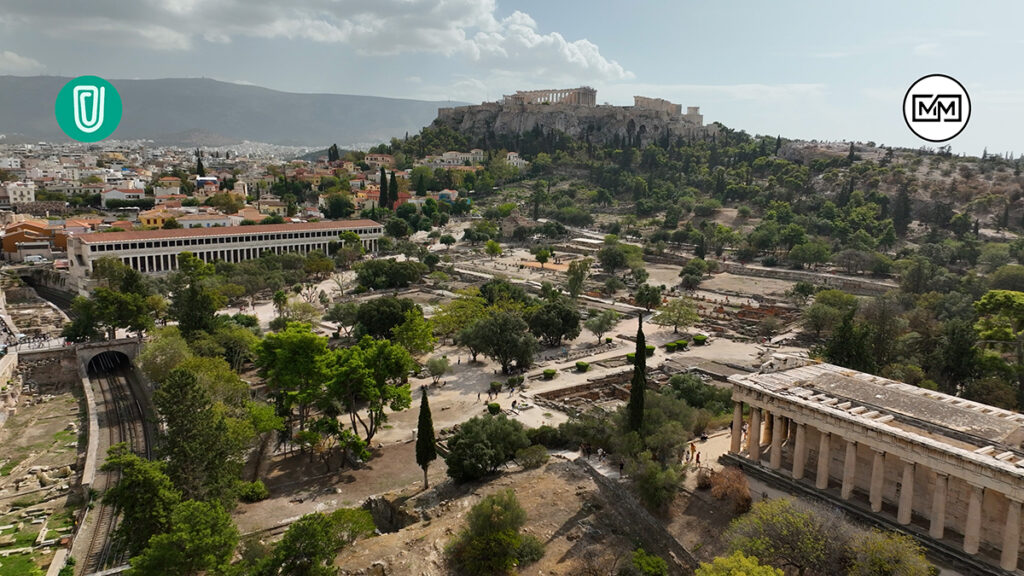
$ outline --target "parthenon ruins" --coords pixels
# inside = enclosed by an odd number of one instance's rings
[[[503,104],[507,105],[516,104],[546,104],[562,103],[574,105],[591,107],[596,106],[596,90],[587,86],[569,89],[518,91],[514,94],[503,96]]]
[[[730,376],[733,388],[734,413],[730,453],[770,474],[805,485],[825,498],[867,509],[877,517],[893,520],[919,538],[952,548],[1011,572],[1018,568],[1021,545],[1021,516],[1024,491],[1024,415],[828,364],[818,364],[794,357],[779,357],[762,373]],[[749,417],[745,416],[744,404],[749,407]]]

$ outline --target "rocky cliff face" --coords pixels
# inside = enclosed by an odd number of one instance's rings
[[[572,137],[597,144],[605,144],[639,137],[641,147],[664,137],[706,137],[716,132],[716,126],[703,126],[693,118],[665,111],[631,107],[605,106],[588,107],[565,104],[543,104],[503,105],[496,102],[479,105],[440,109],[436,122],[459,131],[477,142],[495,136],[522,134],[539,128],[546,132],[555,131],[564,133]]]

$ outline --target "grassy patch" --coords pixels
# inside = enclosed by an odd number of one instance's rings
[[[43,574],[35,560],[36,556],[28,554],[19,554],[10,556],[1,560],[2,564],[0,567],[0,576],[33,576],[37,574]]]
[[[11,459],[0,467],[0,476],[5,476],[10,475],[13,469],[20,463],[21,459]]]
[[[55,442],[57,443],[64,444],[79,440],[78,439],[78,434],[69,430],[64,430],[58,431],[55,435]]]

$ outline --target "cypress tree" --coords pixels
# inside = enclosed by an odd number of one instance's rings
[[[634,370],[631,380],[630,395],[627,408],[628,427],[632,431],[640,432],[643,424],[646,381],[646,347],[644,334],[642,328],[643,317],[641,313],[638,317],[638,329],[634,362]]]
[[[425,387],[420,390],[422,390],[421,404],[418,422],[416,449],[416,462],[423,469],[424,475],[424,490],[429,487],[427,474],[430,463],[437,458],[436,444],[434,431],[432,422],[432,418]]]
[[[385,167],[381,165],[380,184],[379,204],[390,209],[392,205],[389,193],[389,188],[387,184],[387,176]]]
[[[393,203],[398,201],[398,197],[399,189],[397,180],[396,175],[394,171],[392,171],[388,188],[389,188],[389,200]]]
[[[196,172],[197,176],[202,177],[206,175],[205,169],[202,160],[202,155],[201,151],[197,147],[195,154],[197,159]]]

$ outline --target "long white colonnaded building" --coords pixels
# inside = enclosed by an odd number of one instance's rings
[[[188,251],[207,262],[218,260],[235,263],[257,258],[264,252],[279,254],[289,252],[304,254],[317,250],[327,253],[329,243],[338,240],[340,234],[351,230],[359,236],[366,252],[376,252],[378,239],[383,235],[383,225],[371,220],[348,220],[303,223],[119,232],[71,235],[68,240],[68,254],[72,282],[79,291],[87,291],[94,261],[104,257],[113,257],[139,272],[157,274],[175,271],[178,267],[178,255]]]

